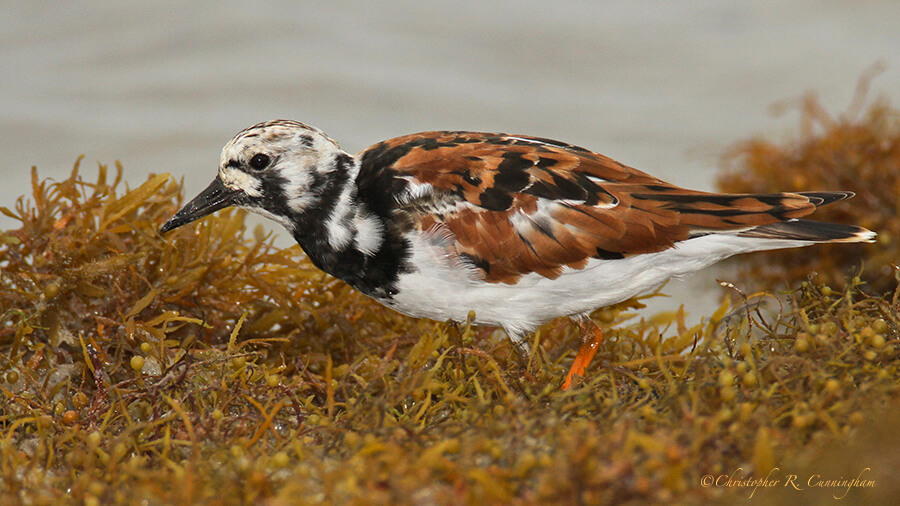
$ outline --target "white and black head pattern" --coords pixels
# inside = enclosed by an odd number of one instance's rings
[[[222,149],[218,176],[225,188],[240,193],[234,204],[276,220],[293,232],[297,217],[321,205],[321,200],[335,195],[351,175],[354,163],[351,157],[340,149],[339,145],[318,129],[295,121],[275,120],[254,125],[240,132]]]
[[[360,169],[359,162],[320,130],[296,121],[276,120],[254,125],[238,133],[223,149],[217,176],[207,189],[191,201],[161,228],[165,232],[229,206],[241,207],[274,220],[287,228],[317,266],[369,294],[382,297],[388,296],[400,270],[406,244],[396,231],[386,225],[392,209],[375,201],[393,201],[386,192],[368,192],[362,196],[356,180]]]

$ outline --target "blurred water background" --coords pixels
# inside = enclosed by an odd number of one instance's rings
[[[814,90],[832,113],[847,108],[860,75],[875,62],[884,62],[887,70],[874,81],[872,95],[900,96],[900,2],[885,0],[842,2],[805,0],[693,1],[689,2],[538,0],[461,1],[299,2],[194,1],[121,2],[92,0],[4,2],[0,25],[0,206],[12,206],[17,197],[30,191],[30,167],[37,166],[42,177],[65,178],[79,154],[86,155],[82,173],[90,180],[94,164],[121,161],[132,187],[144,181],[149,173],[167,172],[184,179],[189,197],[202,189],[214,176],[221,146],[241,128],[265,119],[291,118],[320,127],[352,153],[390,137],[423,130],[462,129],[530,134],[577,143],[684,186],[711,190],[720,156],[733,143],[758,134],[778,138],[797,130],[797,112],[774,118],[769,106]],[[676,297],[654,305],[654,309],[685,303],[690,313],[708,310],[721,296],[710,272],[689,281],[672,283],[665,290]],[[0,229],[14,228],[17,222],[0,215]]]

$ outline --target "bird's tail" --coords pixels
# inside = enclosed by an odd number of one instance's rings
[[[817,207],[853,197],[855,193],[848,191],[811,191],[773,194],[716,194],[700,193],[684,195],[678,194],[656,195],[657,200],[665,202],[668,208],[678,210],[684,223],[692,227],[694,235],[699,236],[709,233],[732,233],[738,237],[782,241],[795,241],[803,243],[854,242],[874,242],[876,236],[874,232],[858,226],[837,224],[803,219],[806,215],[811,214]]]
[[[758,226],[738,233],[739,236],[766,239],[804,241],[822,243],[841,243],[874,242],[877,234],[863,227],[824,222],[796,218],[785,221]],[[855,193],[848,191],[825,191],[821,192],[795,192],[809,199],[810,203],[817,207],[853,197]]]
[[[763,239],[803,241],[821,243],[839,243],[874,242],[877,234],[863,227],[801,219],[794,219],[788,221],[775,223],[759,226],[739,232],[737,236]]]

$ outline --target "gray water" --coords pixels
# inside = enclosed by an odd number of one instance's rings
[[[850,101],[859,75],[878,60],[888,68],[874,83],[873,94],[900,97],[900,3],[892,0],[840,2],[804,0],[775,1],[609,2],[564,0],[320,2],[129,2],[97,1],[5,2],[0,12],[0,172],[6,182],[0,188],[0,206],[11,206],[17,197],[29,191],[30,167],[36,164],[42,176],[65,178],[79,154],[86,154],[85,175],[92,175],[91,163],[123,162],[127,182],[138,185],[151,173],[167,172],[185,180],[188,194],[199,192],[214,175],[221,146],[240,129],[263,119],[290,118],[319,126],[352,153],[385,138],[421,130],[462,129],[532,134],[580,144],[684,186],[710,190],[720,155],[734,142],[761,134],[777,139],[796,131],[797,113],[772,117],[770,105],[814,89],[830,111],[842,111]],[[714,295],[682,296],[690,287],[676,283],[666,289],[693,311],[714,304],[718,294],[708,275],[693,283]],[[15,228],[16,222],[0,215],[0,229]]]

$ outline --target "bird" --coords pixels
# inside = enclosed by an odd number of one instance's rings
[[[292,120],[264,121],[240,131],[223,147],[215,180],[160,227],[162,234],[230,206],[247,209],[283,225],[317,267],[388,307],[411,317],[464,323],[474,310],[473,324],[502,327],[522,357],[528,354],[527,337],[546,322],[566,315],[578,323],[583,335],[578,352],[561,386],[565,391],[584,376],[604,336],[589,315],[595,310],[652,291],[671,278],[683,276],[739,253],[830,243],[873,242],[877,234],[862,227],[803,219],[818,207],[855,196],[851,191],[810,191],[757,194],[713,193],[682,188],[582,147],[542,137],[463,131],[430,131],[384,140],[352,156],[318,128]]]

